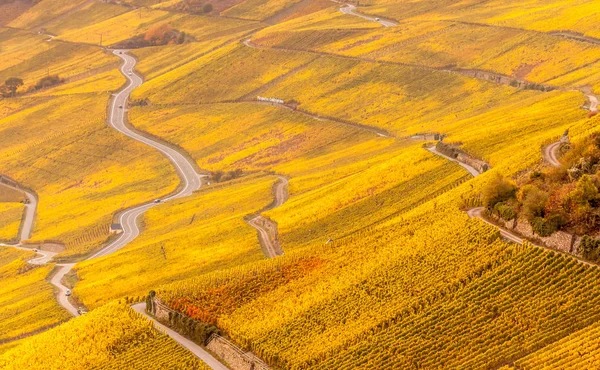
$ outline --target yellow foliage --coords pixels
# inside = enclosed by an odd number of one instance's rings
[[[0,366],[4,369],[16,369],[33,368],[41,370],[60,369],[69,370],[92,369],[123,369],[142,370],[150,367],[160,369],[193,369],[204,370],[209,368],[189,352],[166,336],[154,329],[149,321],[122,303],[113,302],[60,326],[24,341],[0,355]],[[42,353],[52,353],[52,356],[43,356]],[[56,350],[61,348],[66,350]]]
[[[21,219],[23,215],[24,207],[22,203],[0,203],[0,240],[8,241],[17,240],[18,238],[18,233],[21,223]]]

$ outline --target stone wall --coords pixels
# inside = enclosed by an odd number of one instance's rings
[[[540,237],[534,233],[529,223],[525,220],[517,220],[505,221],[499,218],[493,217],[494,220],[507,230],[513,230],[518,234],[528,239],[539,241],[549,248],[576,255],[579,255],[578,248],[581,242],[581,237],[562,231],[555,232],[555,233],[548,237]]]
[[[250,352],[245,352],[243,351],[223,337],[214,334],[209,340],[207,347],[208,349],[226,362],[232,370],[266,370],[270,368],[267,365]]]
[[[467,154],[458,148],[454,145],[445,143],[440,141],[436,145],[436,150],[441,153],[449,157],[453,158],[474,168],[481,173],[486,172],[490,168],[489,164],[482,160],[473,157]]]
[[[460,152],[457,157],[457,160],[470,166],[474,168],[481,173],[485,172],[489,169],[489,165],[485,162],[481,160],[472,157],[466,154],[467,153]]]
[[[227,339],[215,333],[213,333],[207,340],[206,348],[216,355],[227,364],[230,369],[235,370],[270,370],[270,367],[263,361],[251,352],[245,352]],[[169,307],[157,296],[150,300],[151,308],[149,311],[158,321],[168,326],[171,326],[169,320],[169,313],[172,312],[182,316],[187,316],[179,312],[173,310]],[[175,327],[171,329],[178,331]],[[204,346],[204,343],[199,344]]]
[[[168,323],[169,321],[169,314],[172,310],[167,306],[159,299],[155,298],[152,302],[153,304],[152,311],[151,311],[153,315],[157,320],[162,322],[164,323]]]

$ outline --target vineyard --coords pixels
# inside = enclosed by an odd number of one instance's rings
[[[291,70],[307,63],[316,57],[309,54],[299,53],[289,53],[272,50],[254,50],[238,44],[232,44],[226,46],[153,79],[143,85],[132,94],[133,99],[147,98],[152,102],[163,104],[174,104],[220,102],[238,99]]]
[[[14,240],[18,237],[18,233],[24,209],[23,204],[19,203],[0,203],[0,225],[2,225],[0,228],[0,240]]]
[[[172,189],[177,177],[162,164],[167,161],[156,153],[123,137],[105,125],[103,120],[107,96],[95,93],[31,100],[24,100],[21,110],[0,120],[0,154],[3,159],[0,165],[0,173],[8,174],[20,183],[36,191],[40,199],[33,237],[34,240],[61,240],[70,246],[64,255],[79,255],[98,245],[74,244],[75,240],[89,241],[92,234],[95,241],[103,241],[108,235],[108,227],[104,228],[104,236],[93,234],[98,227],[109,225],[114,212],[143,200],[153,199],[156,191],[167,193]],[[121,191],[125,186],[129,189],[126,194]]]
[[[425,66],[435,68],[471,69],[486,70],[543,84],[597,62],[600,52],[600,47],[579,41],[565,40],[561,37],[510,28],[497,28],[468,23],[445,21],[425,21],[419,19],[406,22],[399,28],[385,29],[379,28],[369,29],[357,24],[355,29],[340,28],[338,22],[327,18],[328,29],[322,25],[325,17],[313,19],[291,25],[286,23],[260,31],[252,38],[255,43],[262,46],[329,53],[366,59]],[[562,79],[560,85],[573,86]],[[561,58],[566,52],[571,56],[567,59]],[[580,81],[573,81],[577,86],[581,86]],[[338,12],[334,17],[344,17]]]
[[[68,319],[70,315],[60,307],[54,299],[53,287],[45,280],[52,270],[52,266],[33,267],[25,262],[26,259],[33,257],[33,253],[29,252],[12,253],[11,262],[7,261],[6,253],[3,248],[0,255],[4,263],[0,267],[0,343],[10,341],[40,330],[44,330]]]
[[[568,131],[570,142],[558,151],[563,179],[589,164],[589,179],[563,184],[564,203],[585,199],[578,209],[591,210],[588,234],[597,237],[599,117],[593,106],[600,83],[600,34],[594,0],[552,0],[432,1],[364,0],[340,11],[341,3],[324,0],[123,1],[37,0],[11,12],[0,32],[0,172],[33,190],[39,198],[31,241],[66,246],[48,265],[29,264],[35,253],[0,246],[0,369],[209,369],[197,356],[130,307],[152,293],[172,311],[166,321],[204,346],[207,334],[215,330],[245,353],[251,352],[274,369],[576,369],[600,367],[600,271],[598,267],[529,243],[509,244],[496,227],[474,217],[471,207],[487,205],[486,189],[509,177],[521,188],[548,175],[547,186],[556,185],[541,151]],[[429,151],[435,137],[492,167],[474,178],[458,164]],[[24,207],[14,194],[0,194],[0,241],[16,237]],[[275,227],[284,255],[265,259],[256,230],[247,221],[259,212]],[[285,177],[287,200],[271,209],[278,179]],[[122,112],[126,124],[146,133],[137,139],[117,132]],[[120,218],[120,212],[139,206],[140,218]],[[152,137],[167,142],[171,150],[154,150]],[[127,102],[125,85],[138,86],[137,73],[144,78]],[[122,234],[108,234],[115,223],[121,223]],[[136,47],[119,54],[114,44]],[[71,304],[64,303],[66,288],[72,290]],[[514,204],[525,204],[515,189]],[[37,88],[44,79],[58,82]]]
[[[154,329],[148,321],[122,303],[114,302],[58,327],[38,335],[18,346],[0,354],[0,367],[7,369],[35,368],[40,370],[51,369],[78,370],[83,368],[88,369],[121,369],[125,363],[128,369],[141,370],[150,367],[161,369],[191,369],[206,370],[206,366],[192,355],[163,334]],[[68,347],[72,349],[56,352],[55,348]],[[40,353],[49,353],[53,356],[39,356]]]

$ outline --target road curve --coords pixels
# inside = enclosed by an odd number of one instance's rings
[[[560,167],[561,165],[558,159],[558,150],[560,147],[561,143],[560,141],[551,144],[547,146],[543,149],[543,156],[544,158],[551,166],[556,167]]]
[[[442,157],[449,160],[457,163],[464,168],[474,177],[475,177],[481,174],[478,170],[471,166],[465,163],[461,162],[456,159],[450,157],[441,153],[437,150],[435,146],[427,148],[427,150],[434,154]]]
[[[504,239],[521,245],[524,243],[524,239],[513,233],[503,228],[488,221],[483,215],[484,208],[482,207],[470,208],[472,209],[467,210],[467,215],[471,218],[477,218],[490,225],[495,227],[499,229],[501,235]],[[599,265],[584,260],[579,257],[569,253],[558,251],[558,252],[569,256],[581,263],[590,266],[597,266]],[[529,243],[535,247],[540,248],[554,252],[557,252],[557,250],[538,244],[529,241]]]
[[[148,319],[153,322],[156,329],[166,334],[178,343],[187,349],[214,370],[229,370],[228,368],[216,359],[208,352],[198,345],[175,331],[160,323],[146,313],[145,311],[146,303],[139,303],[132,306],[134,310]]]
[[[57,300],[59,304],[75,317],[79,316],[76,307],[74,307],[68,299],[66,293],[69,289],[60,282],[66,274],[71,271],[71,270],[75,264],[69,264],[57,265],[58,270],[52,278],[51,277],[50,283],[59,289],[57,296]]]
[[[398,25],[397,23],[392,21],[381,19],[380,18],[363,14],[356,11],[356,6],[350,4],[346,4],[340,8],[340,11],[345,14],[356,16],[367,20],[379,23],[385,27],[393,27]]]
[[[166,145],[140,134],[126,124],[126,105],[132,91],[143,83],[142,78],[133,71],[136,61],[133,57],[129,55],[123,50],[116,50],[112,52],[124,61],[120,70],[127,79],[127,85],[113,96],[110,105],[108,124],[116,130],[133,139],[156,149],[166,156],[175,167],[181,180],[181,186],[176,193],[161,199],[161,203],[191,195],[194,191],[200,188],[202,175],[197,173],[192,162],[176,150]],[[123,231],[116,240],[88,258],[88,260],[108,255],[122,248],[135,239],[140,233],[138,222],[139,217],[149,209],[159,204],[152,202],[133,207],[122,212],[119,217],[119,222],[122,227]],[[58,288],[59,292],[57,298],[59,304],[72,314],[77,317],[77,310],[68,300],[66,294],[67,288],[61,282],[62,278],[73,269],[74,264],[58,264],[59,271],[51,280],[51,284]]]
[[[181,186],[179,191],[161,200],[163,202],[188,196],[201,187],[201,175],[197,173],[192,162],[178,151],[164,144],[140,134],[126,124],[126,105],[132,91],[143,83],[142,78],[133,71],[136,63],[135,58],[127,54],[125,50],[116,50],[112,52],[124,61],[120,69],[123,75],[127,78],[128,82],[124,88],[113,96],[110,108],[108,121],[109,125],[125,135],[133,139],[156,149],[169,159],[176,169],[181,179]],[[146,203],[129,209],[121,213],[118,220],[124,231],[117,237],[119,238],[87,259],[91,259],[107,255],[120,249],[135,239],[140,233],[138,222],[139,217],[149,209],[157,205],[157,203]]]
[[[471,218],[478,218],[486,223],[495,227],[499,229],[502,237],[507,240],[522,245],[523,243],[523,239],[519,237],[515,234],[496,225],[490,222],[483,217],[483,213],[484,209],[483,207],[478,207],[467,210],[467,215]]]

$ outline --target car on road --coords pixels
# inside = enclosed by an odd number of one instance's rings
[[[38,251],[38,249],[33,249],[33,251],[37,253]]]
[[[128,71],[128,75],[131,76],[132,74],[131,70],[129,73]]]
[[[153,203],[161,203],[161,199],[157,199],[153,201],[155,202]]]
[[[80,315],[86,314],[87,312],[87,310],[85,308],[81,307],[80,306],[77,310],[77,313]]]
[[[26,198],[22,200],[22,203],[25,204],[29,204],[30,202],[31,201],[27,198]]]
[[[69,289],[67,289],[65,293],[65,296],[71,296],[71,290]]]
[[[121,105],[119,105],[119,108],[122,109],[124,107]]]
[[[380,21],[380,18],[375,18],[375,21]]]

